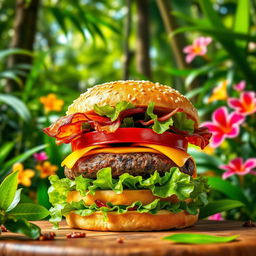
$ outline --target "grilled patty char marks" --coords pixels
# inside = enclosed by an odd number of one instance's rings
[[[122,154],[110,153],[99,153],[91,156],[80,158],[72,169],[65,167],[65,174],[67,178],[73,179],[78,176],[82,175],[87,178],[96,178],[97,171],[103,168],[108,167],[112,167],[112,176],[116,178],[124,173],[128,173],[135,176],[141,175],[142,176],[147,176],[157,170],[160,174],[164,174],[164,172],[169,171],[171,167],[176,166],[174,162],[165,156],[160,154],[152,153],[126,153]],[[179,168],[181,172],[188,174],[192,176],[195,168],[193,161],[190,159],[188,159],[184,166]]]

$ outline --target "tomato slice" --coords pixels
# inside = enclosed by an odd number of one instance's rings
[[[86,133],[82,135],[79,139],[72,141],[72,149],[73,151],[84,148],[90,146],[105,144],[130,143],[147,143],[167,146],[183,150],[183,151],[187,151],[188,142],[184,137],[173,133],[167,132],[162,133],[164,134],[159,134],[155,133],[152,129],[144,128],[119,128],[116,132],[107,134],[103,132],[99,132],[95,131]]]

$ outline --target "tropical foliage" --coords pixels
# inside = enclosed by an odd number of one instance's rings
[[[48,177],[53,174],[64,177],[63,170],[60,166],[61,161],[71,151],[68,145],[57,146],[53,140],[42,133],[42,129],[64,114],[67,107],[82,92],[93,85],[113,80],[128,79],[147,79],[169,85],[179,90],[189,98],[198,109],[201,120],[213,133],[212,144],[203,151],[190,146],[190,152],[196,160],[199,175],[207,176],[212,190],[209,195],[210,203],[201,210],[202,219],[213,214],[218,219],[256,219],[256,178],[255,174],[256,162],[256,96],[255,92],[256,76],[256,6],[254,1],[246,0],[227,0],[161,1],[145,0],[143,9],[138,1],[121,0],[117,1],[58,1],[43,1],[40,6],[35,6],[37,1],[24,1],[23,5],[15,6],[15,0],[0,0],[1,39],[0,67],[0,182],[10,173],[17,170],[19,186],[24,189],[20,199],[22,203],[36,202],[48,208],[50,207],[47,191],[50,184]],[[30,23],[36,24],[35,33],[19,40],[18,28],[13,26],[17,12],[22,12],[22,8],[33,8],[38,8],[38,15],[33,16]],[[145,33],[141,33],[139,20],[144,19]],[[171,15],[171,19],[165,20],[164,12]],[[29,34],[33,31],[28,23]],[[145,35],[149,30],[151,34]]]

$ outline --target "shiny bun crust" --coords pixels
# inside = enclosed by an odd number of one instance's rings
[[[149,81],[134,81],[129,80],[125,81],[118,81],[106,83],[99,85],[90,88],[71,104],[68,109],[67,114],[71,114],[79,112],[85,112],[93,110],[95,103],[101,106],[108,104],[114,107],[118,102],[123,101],[131,102],[135,106],[147,107],[150,102],[155,102],[155,108],[162,109],[168,111],[170,111],[176,108],[182,108],[184,112],[192,118],[195,122],[195,126],[198,127],[199,123],[199,120],[197,111],[193,105],[186,97],[181,94],[176,90],[168,86],[157,83],[153,83]]]
[[[91,215],[83,217],[72,212],[66,216],[66,220],[68,225],[72,228],[77,228],[82,229],[102,231],[155,231],[160,230],[179,229],[191,226],[198,220],[198,215],[189,215],[183,211],[178,213],[172,213],[163,209],[156,214],[144,213],[140,213],[133,211],[121,214],[115,213],[108,213],[106,220],[105,216],[101,212],[97,212]]]

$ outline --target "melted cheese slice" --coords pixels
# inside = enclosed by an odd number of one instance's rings
[[[98,145],[96,146],[92,146],[84,148],[80,150],[77,150],[73,152],[64,159],[61,164],[62,168],[63,166],[67,166],[68,168],[72,168],[75,164],[77,161],[77,160],[90,151],[96,148],[107,147],[103,145]]]
[[[63,162],[62,161],[61,166],[66,166],[71,169],[80,158],[83,157],[95,154],[104,153],[115,153],[119,154],[124,153],[131,153],[146,152],[153,153],[162,154],[166,156],[172,160],[176,165],[180,167],[184,165],[185,163],[191,156],[185,152],[181,150],[165,146],[160,145],[146,144],[134,144],[134,146],[128,147],[109,147],[102,145],[87,147],[73,152],[65,158]]]

